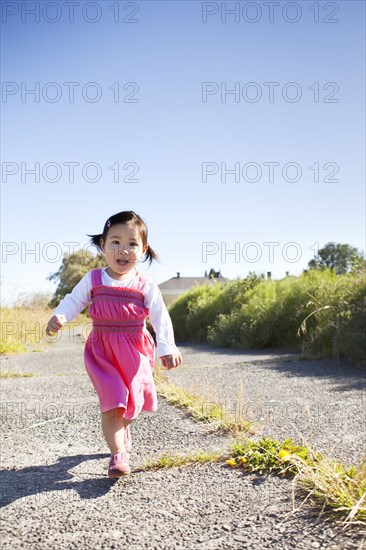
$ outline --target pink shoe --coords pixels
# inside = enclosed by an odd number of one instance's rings
[[[113,454],[110,460],[108,471],[108,478],[117,478],[126,475],[130,474],[131,470],[129,465],[127,453],[122,452],[118,452]]]
[[[128,425],[124,430],[124,442],[127,453],[131,450],[131,439],[130,426]]]

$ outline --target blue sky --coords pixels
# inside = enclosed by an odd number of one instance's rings
[[[2,299],[5,304],[20,293],[55,290],[46,277],[58,269],[63,253],[87,245],[87,233],[100,233],[108,216],[122,210],[136,210],[147,222],[151,244],[162,260],[148,269],[159,283],[174,276],[201,276],[212,267],[228,278],[271,271],[274,278],[300,274],[319,247],[330,241],[348,243],[365,252],[365,107],[364,39],[365,5],[363,1],[319,2],[278,2],[273,5],[274,17],[270,23],[268,2],[139,1],[127,2],[105,1],[76,3],[73,23],[66,2],[2,2],[2,29],[2,260],[1,265]],[[114,181],[112,166],[120,168],[119,181]],[[38,163],[39,183],[30,171]],[[25,92],[39,87],[39,97]],[[70,163],[74,163],[74,182],[70,177]],[[238,6],[236,16],[224,12]],[[31,14],[39,9],[39,21]],[[113,22],[119,8],[119,21]],[[274,171],[270,182],[270,165]]]

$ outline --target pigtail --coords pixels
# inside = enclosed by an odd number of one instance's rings
[[[148,259],[150,266],[153,260],[154,260],[159,262],[159,258],[156,252],[151,248],[149,244],[147,246],[147,250],[145,254],[145,259],[142,261],[147,261]]]
[[[103,253],[102,252],[100,244],[100,240],[103,238],[103,234],[95,235],[91,235],[87,234],[88,237],[90,237],[90,244],[96,246],[97,249],[99,253]]]

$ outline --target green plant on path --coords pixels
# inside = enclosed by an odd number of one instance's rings
[[[241,417],[234,422],[222,421],[222,411],[218,405],[207,411],[202,411],[202,403],[206,402],[200,397],[192,395],[166,381],[162,372],[156,368],[155,375],[158,392],[171,403],[186,409],[195,420],[209,422],[226,432],[239,434],[229,451],[217,454],[213,458],[207,453],[190,454],[178,456],[164,455],[150,464],[149,468],[175,467],[199,462],[203,463],[215,461],[225,460],[228,466],[262,474],[275,474],[294,478],[294,483],[307,494],[306,499],[311,498],[315,505],[327,506],[330,511],[343,518],[347,524],[356,523],[366,526],[366,457],[358,464],[347,468],[332,459],[313,449],[297,443],[288,438],[282,441],[264,437],[259,441],[251,440],[244,435],[245,431],[254,433],[253,425]]]
[[[345,516],[345,522],[360,523],[366,526],[366,456],[359,464],[348,467],[348,468],[311,448],[299,445],[288,438],[281,442],[264,437],[261,441],[237,440],[232,447],[232,454],[227,461],[228,465],[235,468],[240,467],[251,472],[268,473],[274,473],[293,477],[299,487],[307,492],[315,504],[322,504],[330,509],[338,515]]]
[[[282,442],[264,437],[259,442],[248,440],[238,440],[233,444],[231,461],[229,465],[241,465],[244,469],[248,469],[253,472],[266,473],[276,472],[280,474],[295,474],[297,471],[293,464],[288,461],[288,457],[294,454],[306,460],[310,460],[309,455],[309,449],[294,442],[289,438]],[[320,459],[321,456],[319,452],[316,460]]]

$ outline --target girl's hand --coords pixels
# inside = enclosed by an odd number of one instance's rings
[[[52,333],[56,333],[63,327],[62,318],[60,315],[54,315],[49,321],[47,326],[46,329],[46,333],[49,337],[53,335]]]
[[[178,367],[182,362],[182,356],[179,354],[173,354],[171,355],[167,355],[160,357],[163,366],[169,369]]]

